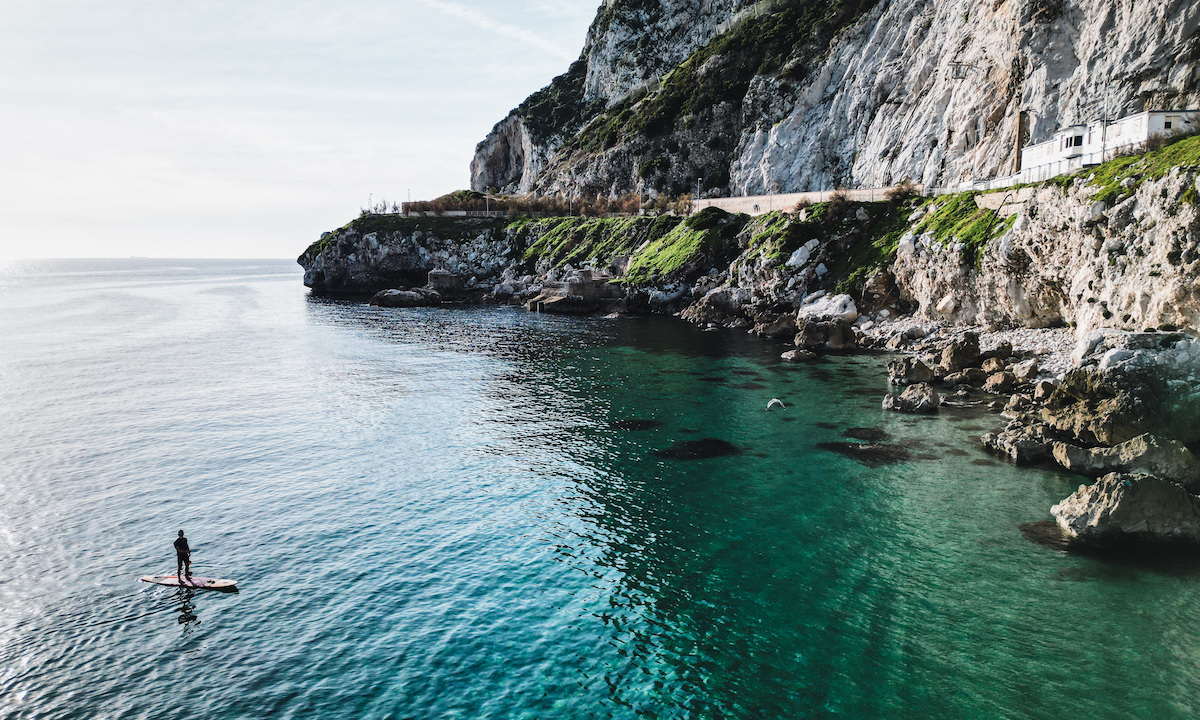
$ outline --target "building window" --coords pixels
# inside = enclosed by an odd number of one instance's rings
[[[1083,144],[1083,136],[1074,136],[1074,147],[1081,147]]]

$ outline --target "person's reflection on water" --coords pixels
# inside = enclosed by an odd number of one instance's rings
[[[195,626],[199,625],[201,621],[195,612],[196,608],[194,601],[195,591],[187,588],[181,588],[176,592],[175,597],[180,603],[178,610],[177,622],[184,627],[184,632],[185,636],[190,633]]]

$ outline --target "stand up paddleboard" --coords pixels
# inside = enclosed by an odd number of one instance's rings
[[[181,578],[175,575],[142,576],[139,581],[166,586],[218,590],[235,590],[237,581],[228,579],[219,579],[196,576]]]

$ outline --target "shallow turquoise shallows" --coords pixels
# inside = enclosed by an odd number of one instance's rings
[[[1090,718],[1195,718],[1200,716],[1200,564],[1123,562],[1064,554],[1026,541],[1018,526],[1043,519],[1080,478],[998,464],[980,452],[976,438],[998,418],[947,412],[933,419],[882,414],[885,357],[859,355],[792,367],[777,362],[782,347],[739,332],[701,332],[673,319],[565,319],[510,309],[385,309],[309,296],[290,262],[132,261],[31,262],[6,266],[0,280],[0,718]],[[178,590],[137,583],[137,576],[175,570],[171,542],[182,527],[195,547],[196,573],[240,580],[239,594]],[[848,428],[879,428],[911,454],[909,461],[872,468],[816,445],[844,441]],[[734,453],[688,459],[694,448]],[[772,397],[788,408],[764,410]]]

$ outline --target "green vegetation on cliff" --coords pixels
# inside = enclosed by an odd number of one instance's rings
[[[714,261],[723,249],[729,248],[731,242],[745,226],[750,217],[743,215],[733,215],[714,207],[708,207],[688,218],[660,237],[639,248],[631,260],[624,277],[625,282],[633,284],[645,284],[663,280],[682,271],[686,276],[689,270],[700,271],[705,260],[714,265]]]
[[[466,242],[484,231],[501,229],[510,221],[503,219],[451,217],[421,217],[387,213],[364,213],[335,231],[323,233],[320,239],[310,245],[301,256],[315,259],[328,245],[342,235],[352,231],[362,236],[370,234],[397,234],[410,235],[419,231],[425,234],[456,241]]]
[[[1053,178],[1050,182],[1064,188],[1068,187],[1078,179],[1084,179],[1091,185],[1099,189],[1092,199],[1112,204],[1123,196],[1131,194],[1147,179],[1159,180],[1175,168],[1200,168],[1200,134],[1185,134],[1162,140],[1151,140],[1152,149],[1140,154],[1122,155],[1097,166],[1086,168],[1074,174]],[[1183,202],[1195,202],[1195,187],[1190,194],[1184,193]]]
[[[724,250],[735,249],[734,239],[747,223],[749,216],[729,214],[717,208],[707,208],[686,219],[670,215],[611,218],[581,218],[577,217],[516,221],[508,226],[509,232],[518,232],[531,240],[522,258],[529,263],[544,259],[554,266],[569,264],[577,265],[590,260],[602,265],[610,265],[628,259],[628,266],[622,281],[636,285],[681,278],[715,258]]]
[[[621,258],[629,256],[642,244],[656,241],[681,223],[682,219],[675,216],[664,215],[656,217],[640,216],[617,218],[593,218],[571,217],[529,221],[521,225],[523,234],[537,239],[525,250],[524,260],[548,259],[555,266],[571,263],[575,265],[591,260],[607,265]]]
[[[598,113],[604,106],[604,102],[600,100],[589,102],[584,98],[584,85],[586,77],[587,65],[582,58],[572,64],[566,73],[554,78],[548,86],[528,97],[514,112],[523,119],[526,128],[535,141],[542,142],[555,135],[573,132]]]
[[[975,201],[976,192],[966,192],[938,198],[926,217],[913,229],[917,234],[928,233],[945,246],[958,242],[963,244],[962,255],[963,261],[976,267],[988,242],[1009,229],[1015,219],[1015,215],[1003,218],[994,210],[980,208]]]

